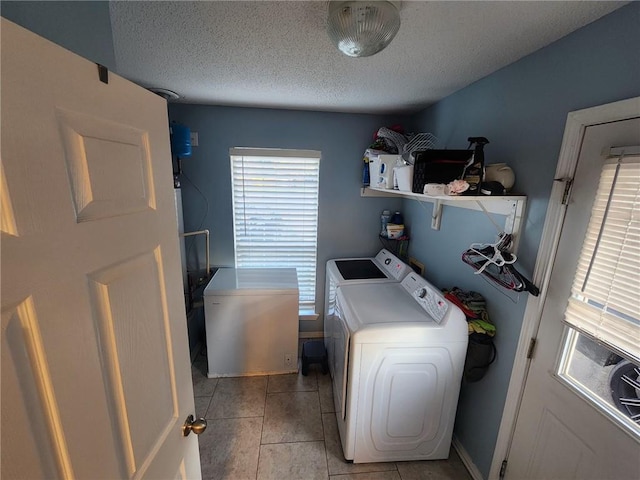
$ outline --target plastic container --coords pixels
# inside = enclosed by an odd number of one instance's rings
[[[390,189],[394,189],[394,169],[400,159],[400,155],[379,155],[378,159],[379,163],[378,177],[376,186],[379,188]]]
[[[192,155],[191,136],[190,129],[184,125],[174,122],[170,124],[170,135],[171,153],[178,157],[188,157]]]
[[[380,236],[384,237],[386,238],[388,234],[387,233],[387,226],[390,221],[391,217],[390,211],[388,210],[384,210],[381,215],[381,227]]]
[[[400,225],[404,224],[403,216],[402,215],[399,211],[396,211],[391,217],[389,223],[393,224]]]
[[[369,186],[370,184],[370,177],[369,162],[366,158],[363,162],[363,171],[362,182],[363,186]]]
[[[414,168],[413,165],[406,165],[404,166],[398,166],[394,168],[395,183],[397,186],[399,191],[405,191],[410,192],[412,188],[413,178],[413,172]]]
[[[390,223],[388,224],[387,225],[387,237],[390,239],[399,239],[404,236],[404,225],[402,224],[398,224]]]
[[[444,184],[428,183],[424,185],[424,194],[434,196],[445,195],[447,192],[446,185]]]

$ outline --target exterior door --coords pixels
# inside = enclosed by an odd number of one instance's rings
[[[640,478],[640,449],[638,429],[633,420],[616,411],[610,391],[611,373],[621,358],[597,343],[565,326],[563,319],[598,185],[605,158],[602,153],[611,147],[640,145],[640,118],[587,126],[582,142],[570,200],[568,204],[537,338],[537,344],[527,379],[506,469],[506,479],[623,479]]]
[[[1,406],[2,478],[106,478],[201,478],[196,435],[183,437],[181,427],[194,408],[179,257],[177,225],[174,207],[166,105],[161,98],[111,73],[106,84],[99,80],[97,66],[2,18],[2,168],[1,173],[2,285]]]

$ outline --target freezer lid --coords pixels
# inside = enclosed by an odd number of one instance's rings
[[[216,272],[204,291],[203,296],[220,295],[258,295],[262,294],[277,295],[298,294],[298,285],[296,268],[220,268]]]

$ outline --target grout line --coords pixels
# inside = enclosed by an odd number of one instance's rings
[[[320,420],[322,428],[323,436],[323,443],[325,451],[325,462],[327,470],[327,475],[329,479],[331,478],[331,474],[329,470],[328,459],[328,451],[326,437],[326,432],[324,426],[322,407],[322,405],[320,405]],[[319,396],[319,390],[318,392],[318,398]]]
[[[262,424],[261,428],[260,439],[260,450],[263,444],[262,442],[262,438],[264,431],[264,426],[266,415],[266,409],[268,394],[269,396],[268,389],[268,384],[269,382],[267,377],[267,380],[265,388],[265,392],[263,408]],[[257,476],[257,471],[256,474]]]
[[[263,416],[257,415],[251,415],[251,416],[231,417],[211,417],[208,419],[215,420],[231,420],[240,419],[259,418],[263,418]]]
[[[322,439],[316,439],[314,440],[301,440],[289,441],[277,442],[261,444],[261,446],[278,445],[290,444],[305,443],[313,443],[324,442],[324,440]]]
[[[266,414],[266,397],[267,395],[265,391],[265,399],[262,418],[260,434],[259,438],[258,451],[258,460],[256,466],[255,476],[256,480],[257,480],[259,469],[262,445],[262,436],[264,429],[264,422]]]
[[[210,399],[209,397],[209,402],[208,402],[204,413],[203,414],[203,418],[207,419],[207,415],[213,399],[213,395],[211,395]]]

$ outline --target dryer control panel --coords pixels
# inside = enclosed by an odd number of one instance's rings
[[[404,278],[408,273],[412,271],[411,267],[409,265],[402,261],[386,249],[382,249],[376,256],[375,259],[385,272],[393,278],[399,281]]]
[[[446,314],[448,309],[448,304],[441,293],[424,279],[415,273],[411,273],[403,280],[402,285],[407,291],[422,308],[438,323],[442,321]]]

